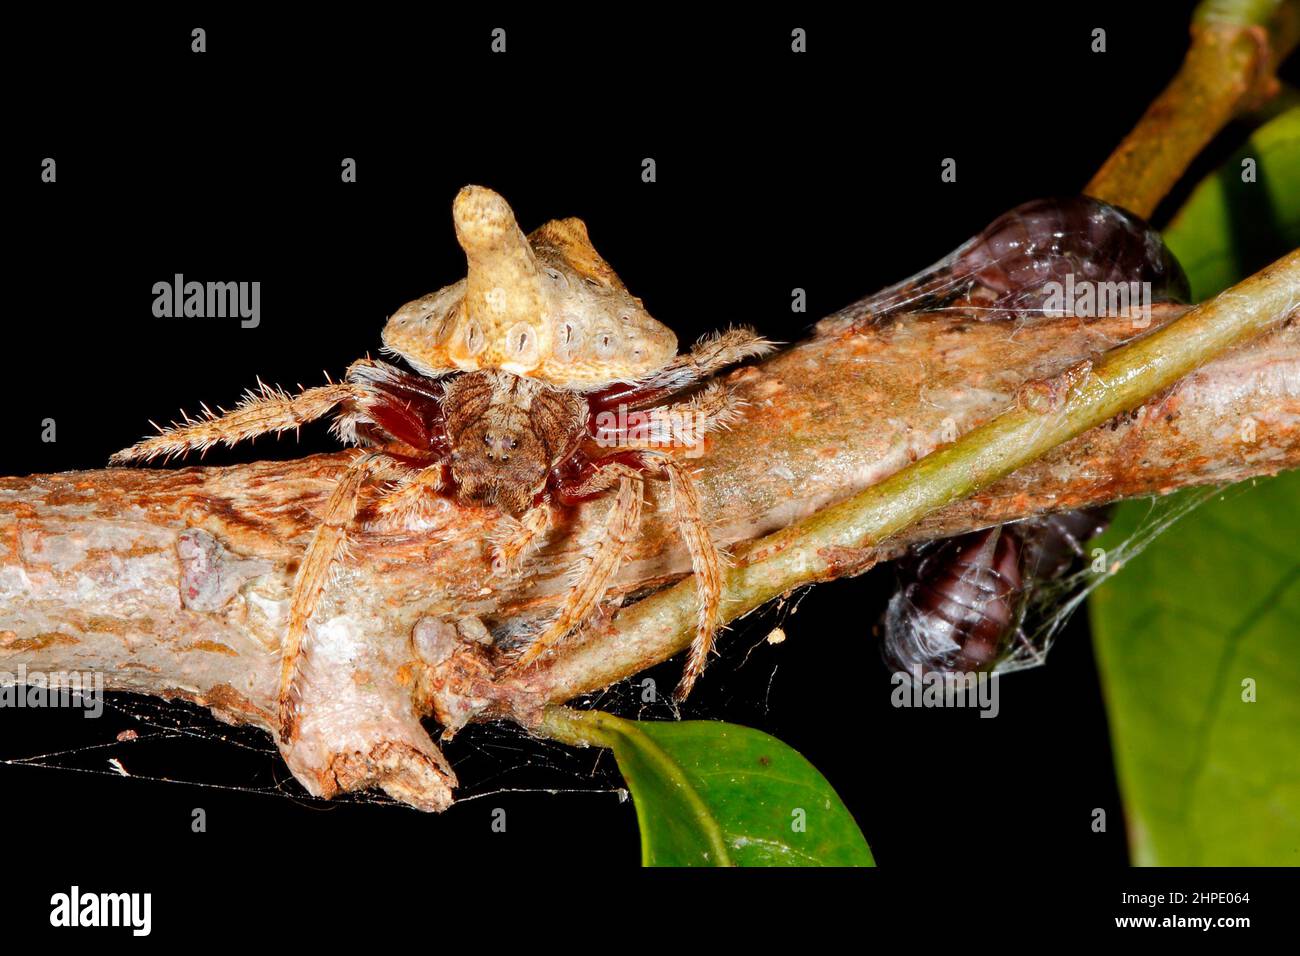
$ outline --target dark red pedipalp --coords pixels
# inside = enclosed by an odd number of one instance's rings
[[[624,451],[594,458],[589,456],[583,447],[579,447],[564,463],[553,470],[549,486],[560,504],[570,506],[594,499],[604,494],[608,487],[591,490],[586,487],[601,468],[616,463],[640,470],[646,467],[645,453],[637,451]]]
[[[442,400],[442,384],[422,376],[394,371],[384,379],[371,383],[376,398],[361,410],[373,422],[373,426],[360,425],[379,446],[385,446],[382,436],[395,439],[420,458],[433,459],[445,457],[450,449]],[[402,457],[412,457],[406,449],[389,447],[389,452]],[[374,434],[377,427],[381,436]]]

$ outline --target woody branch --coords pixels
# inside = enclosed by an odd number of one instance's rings
[[[273,729],[278,646],[294,571],[326,497],[351,453],[223,468],[94,471],[0,479],[0,666],[6,671],[101,672],[108,688],[196,701],[224,719]],[[689,638],[694,589],[662,590],[577,638],[520,680],[502,681],[485,638],[531,626],[562,599],[565,570],[601,524],[607,501],[583,505],[519,578],[493,578],[489,546],[500,516],[446,502],[431,529],[399,535],[364,534],[318,615],[303,734],[284,757],[313,794],[377,786],[414,805],[433,810],[449,803],[454,777],[418,720],[431,711],[449,728],[502,715],[533,722],[543,707],[606,684],[669,657]],[[1004,325],[922,316],[858,333],[825,323],[811,338],[731,378],[748,407],[744,421],[714,437],[696,465],[703,507],[719,539],[740,555],[732,574],[754,574],[757,541],[844,503],[1027,399],[1054,394],[1049,383],[1127,340],[1149,334],[1130,319],[1067,319],[1012,331]],[[858,538],[810,540],[808,575],[765,581],[764,592],[860,572],[904,545],[1049,511],[1270,474],[1300,464],[1300,329],[1294,319],[1300,267],[1294,255],[1267,274],[1196,311],[1207,322],[1231,309],[1276,327],[1200,367],[1124,414],[1078,435],[1027,466],[883,539],[868,528]],[[689,572],[689,559],[652,489],[644,531],[616,582],[614,598],[670,584]],[[1168,329],[1180,310],[1162,309],[1152,325]],[[728,617],[748,606],[733,595]]]

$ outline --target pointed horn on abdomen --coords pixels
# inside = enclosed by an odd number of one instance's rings
[[[534,253],[504,198],[490,189],[471,185],[463,188],[456,197],[453,210],[457,238],[468,259],[467,284],[464,305],[467,320],[479,323],[486,348],[504,344],[512,329],[527,323],[539,335],[538,320],[543,312],[541,274]]]

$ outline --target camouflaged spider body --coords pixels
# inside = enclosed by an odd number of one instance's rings
[[[230,412],[186,420],[113,456],[118,463],[168,457],[290,429],[335,411],[334,431],[341,439],[367,449],[348,468],[331,494],[295,580],[282,652],[280,691],[281,738],[288,743],[297,733],[302,655],[309,650],[310,617],[345,551],[349,532],[358,524],[379,529],[417,529],[435,495],[501,509],[506,530],[493,544],[494,570],[509,574],[547,537],[558,505],[570,505],[614,491],[603,534],[575,570],[574,584],[559,612],[511,666],[526,667],[583,622],[598,605],[638,528],[646,477],[669,481],[673,512],[690,554],[701,598],[697,633],[678,695],[686,694],[704,667],[718,623],[722,562],[702,517],[692,479],[673,450],[697,446],[703,434],[735,419],[739,406],[720,381],[707,382],[685,401],[670,400],[729,364],[767,352],[772,346],[748,330],[734,329],[705,339],[680,356],[675,334],[648,314],[591,246],[584,223],[574,218],[547,223],[525,238],[506,202],[492,190],[471,186],[458,193],[453,208],[457,237],[467,256],[467,278],[400,308],[383,329],[384,350],[405,360],[416,372],[368,359],[352,364],[345,381],[292,394],[264,387]],[[608,415],[613,409],[635,413],[653,410],[664,425],[649,436],[626,425],[628,415]],[[361,493],[368,483],[394,481],[373,504],[361,511]]]

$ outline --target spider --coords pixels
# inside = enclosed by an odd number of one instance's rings
[[[335,411],[332,431],[342,442],[363,447],[333,489],[294,579],[281,658],[279,689],[280,738],[286,745],[298,735],[303,656],[310,650],[309,623],[354,530],[416,530],[435,495],[500,510],[503,529],[491,545],[494,573],[511,574],[546,540],[556,521],[557,509],[614,492],[602,534],[573,570],[573,585],[556,614],[510,667],[528,667],[586,620],[602,599],[639,526],[646,478],[668,482],[671,508],[692,561],[699,597],[698,626],[676,696],[685,698],[707,662],[719,618],[722,558],[702,516],[697,492],[680,451],[699,448],[703,435],[737,420],[743,404],[712,374],[728,365],[769,352],[774,346],[748,329],[734,329],[702,339],[687,353],[678,355],[675,333],[650,316],[591,245],[584,222],[575,218],[549,222],[525,238],[504,198],[486,187],[466,186],[452,204],[456,233],[468,261],[467,278],[399,308],[383,328],[383,352],[402,358],[415,372],[367,358],[351,364],[343,381],[292,393],[263,385],[232,410],[189,417],[111,456],[114,464],[154,460],[293,429]],[[370,482],[382,485],[376,501],[362,509],[361,496]]]

